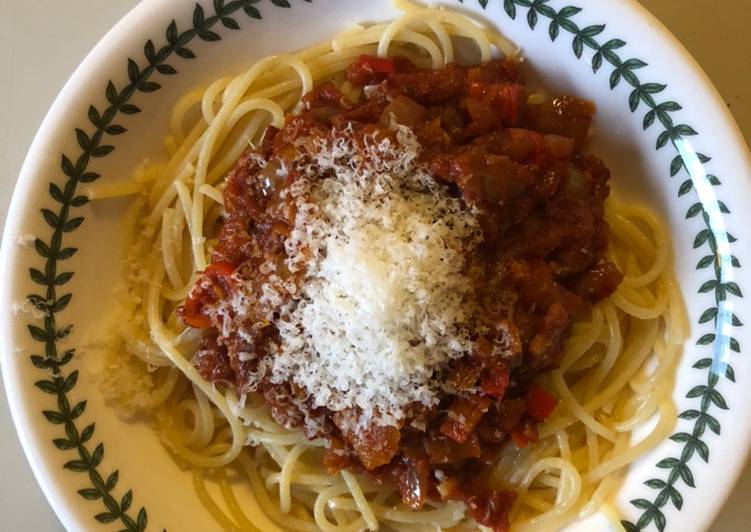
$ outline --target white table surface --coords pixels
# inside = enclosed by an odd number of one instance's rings
[[[0,230],[3,225],[13,187],[27,149],[37,128],[58,91],[80,61],[106,31],[139,0],[0,0],[0,115]],[[751,83],[751,0],[722,0],[725,9],[716,9],[714,0],[694,0],[687,2],[672,0],[642,0],[645,4],[682,40],[714,81],[739,122],[747,140],[751,137],[751,106],[749,88]],[[63,528],[46,502],[30,471],[13,428],[4,392],[0,390],[0,522],[0,530],[17,531],[59,531]],[[751,467],[747,467],[733,493],[712,528],[711,532],[751,530]],[[730,43],[719,46],[717,34],[730,35]],[[13,523],[24,523],[22,528]]]

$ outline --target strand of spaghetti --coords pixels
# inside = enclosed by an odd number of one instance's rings
[[[487,34],[492,34],[498,42],[497,47],[506,56],[512,55],[515,48],[513,44],[495,32],[488,32],[483,28],[462,15],[448,11],[442,8],[435,9],[431,8],[424,8],[403,0],[394,0],[394,6],[406,13],[419,13],[418,20],[424,17],[429,21],[434,17],[444,24],[449,24],[454,27],[448,27],[449,34],[472,39],[477,43],[480,53],[480,61],[485,62],[491,59],[490,41]],[[447,63],[451,60],[447,58]]]
[[[174,180],[179,178],[185,167],[189,165],[192,166],[196,159],[198,152],[200,139],[203,137],[208,126],[203,120],[199,120],[193,127],[190,132],[176,152],[170,158],[161,171],[159,176],[155,181],[148,195],[148,205],[152,208],[159,203],[161,196]]]
[[[172,290],[165,286],[162,286],[160,290],[160,295],[167,301],[175,303],[184,301],[187,297],[192,286],[195,281],[195,277],[191,276],[186,285],[176,290]]]
[[[662,224],[658,222],[652,213],[645,211],[639,213],[639,218],[648,225],[653,235],[654,243],[654,259],[648,270],[636,276],[624,276],[622,283],[626,286],[634,288],[647,285],[653,282],[665,270],[668,260],[668,251],[670,248],[666,232]]]
[[[626,405],[632,409],[631,416],[615,424],[615,430],[622,432],[632,430],[638,425],[647,421],[658,408],[661,402],[668,399],[673,389],[674,375],[668,374],[673,372],[677,358],[677,347],[669,346],[657,360],[657,367],[653,374],[665,375],[655,380],[650,379],[647,383]]]
[[[460,15],[442,10],[440,17],[443,22],[450,24],[447,31],[453,36],[466,38],[475,42],[480,53],[480,60],[483,62],[491,60],[492,56],[491,44],[494,45],[503,56],[508,57],[515,55],[515,46],[501,35],[493,31],[489,31],[478,26],[471,21],[467,20]]]
[[[617,207],[610,209],[606,209],[606,218],[613,234],[618,238],[628,244],[627,248],[632,249],[640,256],[647,257],[655,253],[655,243],[649,238],[633,222],[629,220],[624,211],[625,205],[616,203]]]
[[[225,77],[216,80],[207,88],[203,95],[201,102],[201,108],[203,120],[209,125],[216,119],[216,104],[223,105],[220,96],[225,93],[227,88],[234,78],[230,77]]]
[[[639,370],[630,380],[628,384],[633,392],[635,397],[643,395],[648,392],[651,387],[649,383],[650,379],[654,373],[659,368],[660,362],[665,351],[665,343],[662,338],[658,337],[653,348],[652,365],[646,365]],[[665,327],[669,326],[666,322]]]
[[[620,326],[618,317],[612,303],[606,300],[601,303],[601,307],[608,330],[608,340],[605,357],[595,369],[590,379],[587,390],[586,397],[589,398],[593,396],[613,367],[617,359],[621,352],[622,344],[622,339]]]
[[[644,396],[637,396],[633,398],[637,400],[637,405],[632,415],[622,421],[613,423],[615,432],[631,432],[637,427],[646,422],[657,410],[661,402],[665,400],[671,391],[672,378],[665,386],[661,386],[651,391]]]
[[[354,501],[357,505],[359,511],[369,530],[374,531],[379,529],[378,521],[371,508],[369,503],[365,497],[357,480],[353,475],[345,470],[343,470],[339,473],[347,485]]]
[[[589,497],[589,499],[582,507],[579,512],[578,517],[581,519],[588,517],[603,508],[606,500],[621,480],[621,475],[617,472],[615,472],[602,480]],[[620,527],[620,519],[616,515],[615,523]],[[613,530],[618,530],[615,526]]]
[[[278,433],[279,427],[267,414],[267,408],[265,405],[256,409],[244,409],[241,417],[249,424],[259,428],[264,432],[260,432],[252,429],[247,433],[262,443],[285,444],[292,444],[298,441],[291,438],[287,439],[287,433]]]
[[[556,389],[560,395],[562,403],[583,423],[594,432],[611,441],[615,441],[615,433],[594,419],[578,402],[569,389],[564,380],[560,370],[552,370],[551,377]]]
[[[555,435],[556,439],[558,443],[559,451],[560,456],[565,460],[570,461],[571,459],[571,451],[569,442],[569,438],[568,434],[564,431],[558,431]]]
[[[670,435],[675,425],[676,419],[676,411],[675,407],[671,401],[663,401],[659,407],[660,414],[658,423],[650,434],[637,444],[616,454],[613,458],[600,464],[597,468],[587,473],[584,478],[586,482],[594,482],[603,479],[609,474],[627,465],[646,453]]]
[[[331,49],[335,52],[340,52],[345,49],[352,48],[369,44],[377,44],[379,38],[383,31],[387,25],[386,23],[381,23],[363,28],[357,31],[345,31],[335,36],[331,41]]]
[[[254,496],[254,500],[261,511],[258,515],[261,515],[277,524],[283,524],[283,526],[305,532],[318,532],[319,530],[315,523],[306,522],[289,515],[284,515],[279,512],[274,502],[270,499],[259,474],[249,456],[245,453],[241,453],[237,459],[249,479]],[[269,524],[264,526],[261,530],[272,532],[275,527]]]
[[[632,383],[633,390],[638,393],[643,394],[648,390],[657,388],[662,383],[669,378],[669,374],[674,367],[676,361],[679,354],[679,345],[670,343],[661,347],[661,354],[658,365],[644,382],[637,385]]]
[[[200,413],[197,401],[193,399],[184,399],[171,409],[173,419],[177,420],[176,425],[180,420],[184,420],[186,414],[190,414],[194,422],[192,427],[182,423],[179,428],[175,425],[174,429],[180,432],[179,440],[185,445],[190,447],[194,445],[200,437],[201,428],[199,425]]]
[[[588,351],[597,340],[599,336],[603,321],[602,303],[592,308],[592,319],[587,325],[587,329],[585,333],[579,337],[575,337],[570,338],[565,347],[564,356],[561,361],[560,366],[561,371],[565,373],[578,359]]]
[[[229,443],[223,438],[224,434],[221,432],[214,437],[214,440],[221,440],[219,441],[214,441],[202,449],[201,449],[203,456],[209,456],[222,455],[233,446]]]
[[[259,90],[254,97],[273,98],[278,97],[291,91],[299,89],[300,85],[300,80],[288,80],[264,89]],[[351,59],[343,59],[334,63],[327,63],[316,71],[316,80],[326,77],[326,76],[342,70],[351,63]],[[363,51],[369,48],[362,48]]]
[[[369,44],[379,44],[377,50],[384,48],[388,49],[388,45],[393,41],[399,41],[405,43],[409,43],[427,52],[431,59],[431,63],[435,69],[443,66],[443,57],[440,49],[434,42],[424,35],[414,31],[404,28],[399,29],[392,35],[388,36],[384,34],[388,24],[379,24],[357,33],[349,33],[340,35],[333,39],[331,43],[333,51],[340,52],[348,48],[353,48]],[[384,57],[380,52],[376,51],[377,55]],[[382,39],[386,36],[386,40]]]
[[[199,188],[199,193],[200,193],[209,198],[220,205],[224,205],[224,199],[221,191],[215,187],[207,183]]]
[[[183,258],[186,222],[183,204],[181,202],[177,202],[174,208],[175,212],[173,219],[171,239],[175,255],[180,258],[176,263],[178,270],[182,276],[185,266]],[[186,274],[186,277],[192,277],[192,270]]]
[[[161,373],[167,373],[161,385],[151,392],[147,401],[143,404],[142,408],[146,410],[150,410],[155,408],[164,403],[173,392],[177,383],[180,374],[175,368],[171,367],[158,368]]]
[[[285,429],[283,429],[270,418],[268,406],[265,404],[252,408],[246,407],[239,410],[239,416],[243,419],[245,424],[251,426],[261,429],[261,432],[251,429],[247,433],[255,438],[268,437],[278,434],[283,436],[289,434]]]
[[[532,482],[539,474],[548,469],[556,469],[560,470],[561,485],[556,493],[556,504],[550,511],[516,524],[514,529],[519,531],[530,530],[536,530],[547,521],[554,519],[572,508],[575,503],[581,489],[581,478],[577,470],[569,463],[557,456],[540,460],[533,464],[526,472],[520,486],[520,493],[526,492]],[[515,504],[517,510],[519,506]]]
[[[250,112],[260,110],[268,112],[272,118],[271,124],[275,127],[280,128],[284,125],[285,119],[285,109],[279,103],[266,98],[249,98],[239,103],[230,116],[227,125],[227,129],[230,130],[235,127],[239,120]]]
[[[534,479],[533,485],[537,488],[557,488],[561,485],[560,478],[554,475],[547,473],[541,473]]]
[[[575,374],[585,372],[589,370],[600,362],[604,356],[604,350],[600,348],[607,343],[602,339],[602,333],[596,344],[594,344],[590,350],[586,352],[567,369],[567,373]]]
[[[430,55],[432,63],[432,68],[437,69],[445,65],[445,61],[440,49],[433,41],[424,35],[406,28],[410,21],[404,21],[408,15],[390,23],[377,38],[378,43],[377,54],[380,57],[387,57],[390,43],[397,40],[410,43],[423,49]]]
[[[597,436],[586,424],[584,428],[586,436],[586,445],[588,452],[588,470],[592,470],[599,464],[600,452]]]
[[[184,284],[180,276],[176,262],[172,238],[172,225],[174,224],[175,210],[171,208],[166,208],[162,214],[162,225],[160,233],[161,239],[161,244],[162,258],[166,273],[169,280],[173,287],[176,288],[183,286]]]
[[[614,371],[614,378],[605,388],[583,405],[584,410],[590,412],[600,408],[611,399],[622,389],[641,366],[645,359],[649,354],[657,333],[658,325],[656,320],[644,321],[637,322],[633,328],[637,332],[630,335],[630,337],[634,336],[642,341],[636,342],[625,342],[629,345],[618,360],[623,362],[623,367],[618,371]],[[564,428],[575,422],[576,417],[566,416],[554,420],[540,428],[540,437],[545,438],[556,431]]]
[[[302,442],[308,442],[305,437],[298,432],[290,433],[274,434],[266,432],[259,432],[252,429],[248,431],[248,435],[257,441],[265,444],[274,445],[290,445]],[[320,440],[310,446],[321,447],[325,446],[325,440]]]
[[[215,425],[209,401],[205,394],[193,384],[193,393],[196,398],[198,408],[198,412],[200,417],[195,420],[197,425],[201,428],[198,438],[194,445],[200,448],[208,446],[212,440],[215,430]]]
[[[454,60],[454,52],[450,37],[444,25],[441,24],[439,20],[430,17],[423,20],[423,21],[430,29],[437,39],[441,46],[444,64],[448,64]]]
[[[666,312],[669,299],[664,288],[659,281],[657,284],[657,296],[654,304],[647,306],[640,306],[629,299],[629,295],[633,299],[634,294],[629,292],[630,289],[620,287],[615,293],[610,296],[610,300],[619,308],[624,311],[633,316],[643,320],[653,319],[657,318]]]
[[[331,40],[326,40],[314,45],[306,48],[294,54],[294,56],[302,61],[308,61],[331,51],[332,49]],[[358,31],[358,28],[362,30],[362,26],[357,25],[353,25],[354,31]]]
[[[281,469],[286,460],[287,455],[289,451],[286,447],[286,444],[282,445],[277,444],[269,442],[265,443],[265,447],[269,454],[274,460]]]
[[[191,164],[187,164],[178,175],[173,182],[171,182],[151,211],[144,222],[144,232],[148,235],[154,231],[161,217],[163,211],[171,204],[178,192],[177,188],[179,187],[178,183],[184,183],[194,173],[195,169]],[[193,231],[189,221],[189,231]]]
[[[295,71],[301,82],[301,97],[313,89],[313,81],[308,66],[296,56],[287,54],[280,54],[263,59],[254,65],[249,70],[233,79],[223,96],[222,108],[234,108],[243,96],[247,95],[255,83],[262,81],[268,76],[268,80],[278,76],[284,78],[289,76],[288,68]],[[257,69],[264,61],[269,61]]]
[[[332,486],[332,480],[330,476],[322,474],[294,474],[292,478],[292,483],[296,485],[305,485],[327,487]],[[281,476],[281,473],[271,473],[265,478],[265,483],[267,487],[273,486],[275,484],[279,484]]]
[[[554,454],[557,444],[551,440],[541,441],[541,442],[527,453],[520,462],[517,462],[514,469],[508,477],[508,483],[512,486],[518,486],[522,484],[525,477],[526,473],[533,465],[541,460]],[[510,447],[515,447],[513,443],[509,443]]]
[[[192,232],[192,220],[190,217],[190,211],[192,204],[191,194],[185,182],[181,180],[175,180],[173,188],[178,197],[179,202],[184,216],[185,224],[189,232]]]
[[[290,486],[292,473],[296,463],[301,455],[307,448],[304,444],[300,443],[293,446],[292,450],[286,456],[280,473],[279,492],[280,508],[283,513],[289,513],[291,506]]]
[[[335,525],[329,521],[325,513],[326,508],[330,500],[334,497],[347,492],[350,488],[345,484],[339,484],[326,489],[317,496],[314,506],[314,517],[317,525],[325,532],[347,532],[360,530],[365,524],[364,519],[361,517],[345,526],[339,526]]]

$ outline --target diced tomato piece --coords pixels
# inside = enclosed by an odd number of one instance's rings
[[[520,116],[520,111],[524,94],[523,87],[518,84],[492,84],[477,82],[470,82],[468,90],[469,96],[482,101],[492,108],[497,117],[501,120],[504,125],[515,125],[519,122]]]
[[[370,68],[373,72],[382,73],[391,73],[394,69],[394,61],[388,58],[381,58],[374,56],[362,55],[358,60],[361,65],[365,65]]]
[[[355,430],[348,425],[348,420],[352,420],[352,413],[345,411],[334,415],[334,422],[342,432],[345,438],[352,447],[360,461],[367,470],[372,470],[378,467],[389,463],[398,451],[401,437],[400,429],[392,426],[381,426],[374,423],[362,429]]]
[[[469,495],[465,497],[465,503],[469,510],[474,520],[478,523],[489,528],[494,532],[506,532],[510,529],[509,516],[509,512],[516,496],[513,492],[497,491],[490,491],[486,493]]]
[[[337,437],[332,437],[323,459],[323,463],[329,474],[336,475],[342,470],[346,468],[352,469],[356,464],[356,458],[350,450],[346,448],[344,441]]]
[[[488,370],[486,376],[483,377],[480,382],[480,387],[483,392],[497,399],[502,398],[508,386],[510,378],[509,369],[503,366],[495,367]]]
[[[232,291],[230,278],[236,267],[230,262],[216,262],[209,265],[201,274],[190,293],[184,304],[180,309],[179,314],[185,324],[195,328],[206,328],[211,326],[211,321],[204,311],[218,301],[225,298]]]
[[[523,428],[517,428],[512,431],[511,434],[512,439],[518,448],[522,448],[526,447],[529,443],[528,439],[524,432]]]
[[[539,437],[536,425],[532,421],[527,420],[510,432],[512,439],[518,448],[523,448],[530,444],[538,441]]]
[[[577,147],[581,147],[586,139],[595,111],[595,105],[589,101],[569,96],[562,96],[537,104],[525,104],[525,121],[527,127],[541,133],[557,134],[575,139]]]
[[[556,407],[558,403],[558,399],[537,384],[532,383],[527,390],[526,403],[526,412],[529,416],[537,421],[545,421],[550,415]]]
[[[302,99],[303,103],[310,109],[319,108],[328,108],[341,109],[343,101],[341,93],[332,82],[325,82],[307,94]]]
[[[201,312],[203,306],[199,299],[187,298],[182,308],[181,317],[184,323],[190,327],[199,328],[207,328],[211,326],[211,320]]]
[[[458,397],[454,399],[449,410],[448,416],[439,428],[440,432],[459,443],[465,443],[470,436],[483,415],[487,412],[492,401],[488,397],[473,396],[468,397]]]
[[[366,55],[361,55],[353,64],[349,66],[346,72],[347,78],[350,82],[356,85],[362,86],[377,82],[382,81],[391,73],[395,71],[395,64],[392,59]]]
[[[205,272],[214,272],[228,277],[233,273],[235,269],[235,265],[231,263],[227,262],[215,262],[207,266]]]

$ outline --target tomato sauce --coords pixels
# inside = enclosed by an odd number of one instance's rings
[[[484,239],[480,252],[467,258],[485,332],[476,336],[474,353],[453,362],[442,376],[446,388],[436,409],[416,404],[399,428],[375,426],[356,432],[346,428],[346,413],[315,409],[306,402],[306,395],[291,384],[275,385],[263,378],[255,387],[269,404],[275,419],[286,427],[302,427],[309,437],[327,437],[331,441],[324,463],[331,473],[344,469],[368,473],[381,482],[394,483],[406,505],[419,510],[427,500],[462,500],[477,523],[505,532],[513,494],[495,490],[486,481],[486,471],[502,445],[511,438],[520,447],[537,440],[537,424],[547,419],[556,406],[556,398],[532,381],[538,374],[557,366],[573,318],[616,289],[623,276],[604,256],[608,238],[603,203],[609,192],[610,173],[599,159],[582,151],[595,110],[592,103],[569,96],[555,97],[540,104],[528,103],[522,75],[515,62],[507,58],[469,67],[452,63],[439,70],[420,70],[404,58],[384,59],[362,56],[347,71],[347,79],[356,86],[368,86],[367,95],[353,103],[327,82],[305,96],[303,112],[289,117],[281,130],[269,128],[262,146],[243,155],[228,178],[225,200],[227,214],[209,268],[203,273],[180,312],[185,324],[207,329],[195,365],[204,378],[248,391],[250,375],[257,375],[262,354],[249,361],[240,356],[249,341],[232,332],[225,334],[211,325],[211,312],[218,301],[231,295],[233,274],[260,287],[267,279],[259,266],[270,259],[284,272],[285,242],[295,217],[295,205],[280,192],[296,180],[294,173],[281,174],[278,169],[295,154],[295,141],[306,137],[330,139],[345,125],[357,133],[393,135],[387,127],[393,122],[412,128],[422,147],[420,162],[438,182],[478,212]],[[260,321],[252,328],[255,347],[280,340],[273,326]]]

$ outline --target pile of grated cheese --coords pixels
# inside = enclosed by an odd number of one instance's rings
[[[473,310],[465,257],[482,239],[475,215],[459,199],[452,197],[415,163],[420,146],[410,129],[392,123],[396,139],[372,136],[359,150],[346,129],[333,144],[318,142],[307,150],[297,166],[311,177],[300,181],[292,190],[298,209],[295,225],[286,243],[289,270],[304,272],[304,282],[274,321],[281,335],[271,370],[271,382],[292,381],[307,392],[315,407],[356,412],[356,428],[372,424],[395,425],[405,417],[405,407],[414,402],[433,407],[438,402],[436,374],[451,361],[472,351],[469,333]],[[278,301],[277,286],[265,288],[266,298]]]

